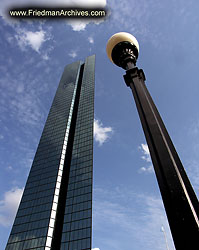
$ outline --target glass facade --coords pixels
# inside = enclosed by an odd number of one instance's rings
[[[92,179],[93,157],[93,131],[94,109],[94,79],[95,55],[87,57],[85,63],[80,62],[76,62],[66,66],[62,76],[54,99],[38,146],[20,204],[6,248],[6,250],[71,250],[91,250],[92,204]]]

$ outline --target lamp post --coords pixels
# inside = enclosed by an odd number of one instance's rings
[[[136,67],[136,63],[139,52],[139,45],[135,37],[128,33],[120,32],[112,36],[107,43],[107,55],[112,62],[118,66],[126,70],[124,77],[127,86],[131,88],[135,101],[143,129],[149,149],[154,168],[166,212],[170,227],[175,246],[177,250],[194,250],[199,249],[199,203],[181,162],[158,111],[145,85],[145,76],[143,70]]]

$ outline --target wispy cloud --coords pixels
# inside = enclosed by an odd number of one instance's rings
[[[10,190],[6,192],[5,192],[3,200],[0,200],[0,224],[6,227],[11,225],[13,222],[18,206],[24,189],[16,187]]]
[[[18,29],[16,37],[18,44],[23,51],[25,47],[29,46],[38,53],[40,53],[40,49],[43,43],[48,39],[47,36],[46,32],[43,30],[35,31],[37,32],[28,31],[24,29]]]
[[[189,133],[193,136],[197,136],[199,133],[199,119],[198,119],[194,121],[193,120],[189,129]]]
[[[73,50],[71,51],[70,51],[68,55],[73,58],[77,57],[77,52]]]
[[[94,244],[98,244],[101,249],[111,249],[115,250],[128,249],[134,243],[134,249],[145,249],[162,250],[165,246],[164,237],[161,230],[163,224],[168,237],[168,242],[170,249],[174,249],[168,224],[161,199],[157,197],[146,194],[140,194],[123,186],[111,189],[97,188],[94,191],[95,196],[94,205],[94,224],[93,226],[95,235],[97,235],[98,239]]]
[[[92,38],[91,36],[89,37],[88,38],[89,43],[93,44],[94,42],[93,36]]]
[[[111,27],[117,31],[123,30],[131,33],[135,35],[138,39],[153,45],[153,46],[161,49],[167,47],[171,52],[174,46],[174,43],[178,43],[180,47],[180,41],[179,37],[183,37],[183,32],[180,30],[188,30],[196,25],[197,25],[199,19],[198,16],[193,14],[193,6],[197,6],[196,5],[195,1],[188,2],[184,1],[180,2],[176,2],[175,0],[171,0],[169,6],[167,2],[163,2],[156,0],[153,1],[141,0],[139,2],[136,0],[125,0],[118,2],[117,0],[113,0],[108,2],[108,7],[110,6],[111,13],[110,18],[109,27]],[[196,41],[191,41],[185,38],[187,44],[193,43],[192,46],[196,48]],[[169,22],[171,24],[167,28],[168,18],[168,10],[169,12]],[[166,41],[165,37],[170,37]],[[177,32],[179,36],[175,36]],[[157,20],[162,20],[158,23]],[[164,26],[164,29],[160,28]],[[189,26],[190,23],[193,24]]]
[[[104,127],[102,123],[98,120],[95,119],[94,122],[94,137],[95,141],[99,143],[100,146],[108,140],[113,132],[113,128],[111,127]]]
[[[33,28],[30,24],[27,24],[23,25],[19,22],[14,25],[13,24],[9,24],[12,30],[4,35],[5,40],[13,47],[17,45],[20,49],[22,51],[28,53],[32,50],[39,54],[43,60],[49,60],[49,56],[51,52],[54,48],[54,40],[51,31],[52,27],[50,26],[45,26],[45,31],[42,26],[42,24],[38,24],[36,29],[36,27]],[[31,58],[28,60],[30,61],[33,59]]]
[[[154,171],[153,166],[151,165],[146,167],[141,167],[138,171],[138,173],[153,173]]]
[[[197,196],[198,196],[199,184],[199,153],[198,155],[199,149],[199,121],[198,117],[193,119],[191,119],[189,127],[186,126],[185,131],[183,131],[184,135],[183,139],[183,145],[185,145],[184,143],[187,142],[186,144],[187,146],[183,148],[186,148],[186,155],[182,161],[185,169],[195,190]]]
[[[145,154],[141,157],[144,161],[148,162],[151,162],[151,159],[149,149],[147,144],[141,144],[140,150],[141,149],[143,154]]]
[[[6,169],[6,170],[11,171],[13,170],[13,168],[10,164]]]
[[[106,4],[106,0],[72,0],[71,3],[72,4],[78,6],[82,6],[82,7],[84,6],[92,8],[100,7],[104,7]]]
[[[44,109],[41,100],[40,96],[45,93],[48,89],[48,84],[44,82],[42,85],[40,83],[42,80],[41,74],[36,76],[25,71],[21,65],[15,67],[15,71],[21,73],[17,74],[12,72],[8,73],[7,71],[1,76],[0,81],[1,90],[0,97],[1,109],[0,113],[2,119],[7,120],[10,118],[24,125],[26,124],[40,126],[39,123],[44,117]]]
[[[138,171],[140,173],[153,173],[154,171],[152,164],[151,158],[150,155],[149,149],[147,144],[140,144],[142,145],[138,147],[139,149],[140,151],[141,149],[142,154],[141,158],[144,159],[142,160],[148,163],[148,166],[144,167],[146,166],[141,167]]]
[[[106,0],[73,0],[72,2],[71,0],[71,5],[76,6],[88,8],[104,8],[106,6],[107,2]],[[70,20],[66,22],[71,26],[74,31],[81,31],[85,30],[87,25],[90,23],[91,23],[99,24],[99,21],[97,21],[94,19],[80,19],[76,20]],[[102,19],[101,22],[103,21]]]
[[[188,176],[190,176],[192,182],[196,192],[197,197],[198,196],[199,184],[199,160],[197,159],[189,159],[191,160],[187,160],[187,168]]]
[[[80,19],[76,20],[73,20],[67,21],[67,25],[68,24],[72,27],[73,31],[81,31],[85,30],[85,29],[87,25],[88,23],[89,25],[89,21],[83,20],[79,20]]]
[[[37,75],[32,72],[26,71],[24,67],[30,67],[27,61],[27,64],[21,65],[16,63],[14,70],[8,68],[0,77],[0,103],[1,107],[0,112],[2,133],[5,138],[5,143],[2,144],[2,150],[5,150],[5,156],[2,152],[1,160],[4,161],[5,170],[12,172],[12,167],[14,172],[18,175],[23,172],[24,177],[31,165],[35,150],[47,113],[44,102],[42,104],[42,96],[45,96],[47,101],[48,95],[46,95],[49,88],[49,82],[48,75],[45,76],[45,82],[42,74]],[[37,71],[37,63],[34,66]],[[9,154],[9,158],[7,161],[6,159]],[[42,68],[41,64],[39,68]],[[8,154],[8,148],[10,152]]]
[[[73,31],[78,31],[76,32],[84,31],[86,29],[87,25],[91,23],[94,24],[98,25],[104,22],[104,18],[96,19],[98,20],[91,18],[88,19],[90,20],[86,19],[80,19],[80,18],[77,20],[69,20],[68,19],[67,24],[71,26]]]

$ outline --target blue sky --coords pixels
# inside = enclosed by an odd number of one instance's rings
[[[39,140],[53,98],[65,65],[77,60],[84,60],[88,55],[96,54],[95,120],[94,167],[93,250],[138,250],[142,249],[155,250],[167,250],[162,225],[165,231],[170,250],[174,247],[149,154],[131,91],[126,86],[123,80],[124,70],[113,65],[107,58],[105,49],[107,41],[114,33],[122,31],[132,33],[138,40],[140,47],[140,53],[137,64],[138,68],[143,68],[146,76],[146,84],[159,110],[198,197],[199,194],[199,111],[199,93],[198,76],[199,54],[198,46],[199,34],[198,24],[199,20],[198,12],[199,2],[195,0],[185,1],[131,0],[115,1],[91,1],[85,0],[65,1],[69,4],[81,3],[87,5],[91,2],[109,8],[109,17],[99,23],[87,20],[34,20],[18,21],[10,20],[4,15],[8,6],[12,6],[13,0],[2,0],[1,6],[0,29],[0,160],[1,167],[0,184],[0,250],[4,249],[9,235],[16,211]],[[48,4],[54,2],[64,3],[64,0],[55,1],[47,0],[42,3]],[[20,0],[22,4],[28,1]]]

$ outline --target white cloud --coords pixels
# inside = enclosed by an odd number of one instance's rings
[[[12,171],[13,169],[13,167],[9,165],[6,169],[9,171]]]
[[[72,50],[68,55],[73,58],[77,57],[77,52],[73,50]]]
[[[49,55],[54,48],[51,42],[50,46],[49,42],[46,46],[43,46],[47,41],[52,40],[50,41],[54,42],[53,38],[51,34],[51,25],[50,27],[46,27],[46,31],[41,28],[41,25],[39,26],[37,31],[28,30],[27,28],[23,28],[21,24],[19,23],[14,24],[16,25],[11,25],[13,29],[13,33],[16,35],[4,35],[6,36],[6,40],[12,45],[13,45],[17,44],[20,48],[23,51],[27,51],[28,47],[40,54],[41,56],[44,60],[48,60],[49,59]],[[32,57],[28,60],[31,61]]]
[[[101,250],[98,248],[93,248],[90,250]]]
[[[86,8],[105,8],[106,4],[106,0],[70,0],[72,1],[68,1],[67,5],[72,6],[74,6]],[[104,21],[102,17],[99,23],[99,20],[91,19],[82,19],[84,18],[76,20],[71,20],[67,21],[67,25],[68,23],[72,28],[75,31],[81,31],[85,30],[86,26],[91,22],[96,24],[96,25]]]
[[[100,146],[105,142],[106,142],[109,137],[110,139],[110,135],[113,131],[112,127],[103,127],[103,125],[100,121],[95,119],[94,122],[94,140],[95,138],[96,142],[98,142]]]
[[[92,23],[98,25],[102,23],[103,21],[104,23],[104,18],[96,19],[89,18],[89,20],[87,19],[83,19],[73,20],[75,19],[67,21],[67,24],[71,26],[74,32],[75,31],[83,31],[85,30],[87,25],[90,23]]]
[[[142,167],[137,171],[140,173],[153,173],[154,171],[153,166],[151,165],[147,167]]]
[[[72,28],[74,31],[81,31],[85,30],[86,27],[89,22],[90,21],[83,20],[79,20],[80,19],[76,20],[73,20],[67,21],[67,25],[68,23]]]
[[[18,44],[23,51],[24,47],[29,46],[34,50],[39,53],[41,51],[39,51],[43,43],[47,40],[46,35],[46,33],[42,30],[34,32],[31,31],[27,31],[23,29],[22,30],[18,30],[18,34],[15,36],[17,40]]]
[[[141,156],[143,157],[141,158],[147,162],[151,162],[151,159],[149,149],[147,144],[141,144],[140,150],[141,149],[143,154],[145,155]]]
[[[140,173],[153,173],[154,171],[152,164],[152,163],[150,155],[149,149],[147,144],[140,144],[142,145],[138,147],[141,151],[143,155],[140,157],[146,162],[151,164],[146,167],[142,167],[137,171]]]
[[[89,43],[93,44],[94,42],[93,36],[92,38],[91,36],[89,37],[88,38]]]
[[[18,207],[20,202],[23,191],[23,189],[17,187],[5,192],[3,200],[0,201],[0,224],[4,226],[9,226],[11,225],[13,221]]]

